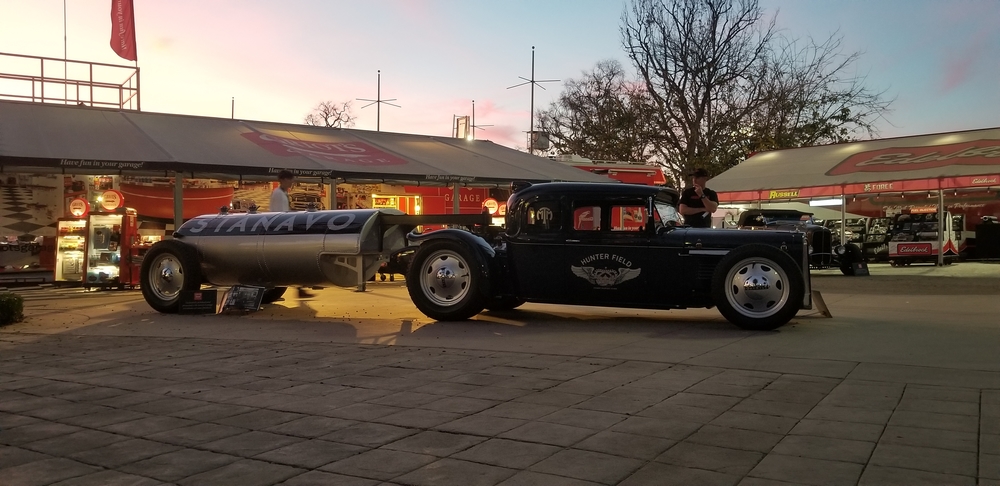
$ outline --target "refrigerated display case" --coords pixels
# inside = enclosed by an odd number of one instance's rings
[[[59,219],[57,223],[57,230],[54,280],[58,282],[82,282],[84,275],[88,219]]]
[[[104,213],[91,213],[88,218],[85,256],[86,261],[85,276],[82,284],[86,287],[133,287],[139,284],[139,263],[135,257],[137,252],[136,244],[138,241],[136,211],[130,208],[120,208],[114,212]]]

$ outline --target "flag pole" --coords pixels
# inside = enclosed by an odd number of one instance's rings
[[[67,4],[66,0],[63,0],[64,20],[64,104],[68,104],[68,66],[67,59],[68,61],[67,40]]]

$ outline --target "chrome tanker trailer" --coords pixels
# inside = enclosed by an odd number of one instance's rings
[[[173,239],[156,243],[144,256],[141,269],[141,287],[144,298],[156,311],[167,313],[178,312],[183,292],[197,290],[204,283],[221,286],[250,285],[265,287],[264,304],[279,299],[287,286],[337,286],[362,288],[391,254],[407,245],[406,235],[417,226],[427,224],[449,224],[484,227],[489,223],[489,215],[442,215],[410,216],[393,209],[361,209],[271,213],[218,214],[198,216],[186,222],[173,233]]]

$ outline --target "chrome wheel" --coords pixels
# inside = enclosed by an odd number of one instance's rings
[[[470,292],[472,279],[469,265],[462,256],[452,250],[440,250],[430,255],[425,261],[421,271],[420,284],[423,295],[432,303],[439,306],[446,307],[461,303],[466,295]]]
[[[771,316],[783,309],[789,298],[790,292],[788,277],[783,268],[774,262],[765,258],[754,257],[744,259],[733,265],[727,274],[725,280],[727,287],[725,292],[726,298],[734,310],[745,316],[753,318],[762,318]]]
[[[164,253],[155,257],[151,263],[148,279],[149,290],[157,298],[164,301],[172,301],[178,298],[179,294],[184,288],[184,281],[185,277],[183,265],[176,255],[169,253]]]

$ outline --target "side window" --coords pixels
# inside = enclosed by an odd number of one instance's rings
[[[561,229],[558,201],[537,201],[530,204],[527,210],[525,231],[535,233],[542,232],[557,231]]]
[[[641,232],[645,228],[648,217],[648,212],[645,207],[637,205],[612,205],[610,211],[612,222],[612,231],[621,232]]]
[[[583,206],[578,206],[574,208],[573,223],[573,229],[579,231],[601,231],[601,207],[594,205],[585,205]]]

